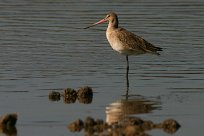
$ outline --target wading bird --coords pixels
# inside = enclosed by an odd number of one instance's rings
[[[107,14],[106,17],[99,21],[85,28],[86,29],[105,22],[109,22],[106,32],[106,36],[109,43],[113,49],[114,50],[126,56],[127,66],[127,70],[126,74],[127,80],[127,86],[129,87],[128,75],[129,69],[129,65],[128,56],[131,55],[138,55],[148,53],[159,55],[158,51],[162,51],[162,48],[158,47],[155,46],[147,41],[141,37],[136,35],[131,32],[130,32],[125,29],[118,26],[118,18],[116,13],[112,12],[111,12]]]

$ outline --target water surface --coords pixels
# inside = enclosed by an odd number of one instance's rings
[[[121,26],[143,37],[153,44],[163,48],[163,51],[160,56],[149,55],[133,56],[129,57],[130,65],[129,81],[130,81],[129,95],[138,101],[137,95],[141,96],[145,101],[152,101],[158,108],[153,108],[147,112],[134,113],[133,115],[156,122],[161,122],[168,118],[172,118],[176,120],[181,124],[181,128],[173,135],[179,135],[191,136],[195,133],[199,135],[203,134],[202,129],[204,125],[203,119],[204,89],[204,63],[203,58],[204,50],[203,46],[204,28],[204,2],[201,0],[174,0],[170,1],[164,0],[127,1],[119,0],[111,2],[109,1],[98,1],[88,0],[84,1],[58,0],[9,0],[0,2],[0,97],[1,101],[0,106],[0,114],[13,112],[17,112],[19,116],[17,124],[17,135],[83,135],[82,133],[72,133],[65,127],[71,122],[79,118],[83,119],[88,116],[99,118],[106,120],[106,110],[113,103],[125,99],[126,89],[126,81],[125,77],[126,67],[125,57],[113,51],[106,40],[105,35],[106,24],[85,30],[83,28],[103,18],[108,11],[115,11],[118,15]],[[83,86],[89,86],[93,88],[94,94],[93,100],[91,104],[83,104],[78,102],[70,104],[65,104],[63,100],[56,102],[49,101],[48,96],[49,92],[53,90],[62,90],[68,87],[76,89]],[[168,134],[160,130],[154,130],[147,133],[151,135],[163,136]]]

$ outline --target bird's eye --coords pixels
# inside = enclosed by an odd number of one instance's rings
[[[111,15],[107,15],[106,18],[109,18],[110,16]]]

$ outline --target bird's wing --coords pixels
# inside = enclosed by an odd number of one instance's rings
[[[121,31],[117,33],[117,36],[121,42],[126,44],[127,45],[123,45],[133,50],[141,50],[145,52],[157,53],[155,52],[161,50],[161,48],[157,47],[156,47],[150,43],[148,42],[144,39],[143,38],[132,33],[123,28],[119,28],[121,29],[118,29],[118,31]]]

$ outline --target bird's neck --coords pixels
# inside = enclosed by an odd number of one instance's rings
[[[110,19],[108,26],[109,30],[111,27],[112,29],[117,28],[118,28],[118,20],[119,19],[115,18],[111,20]]]

